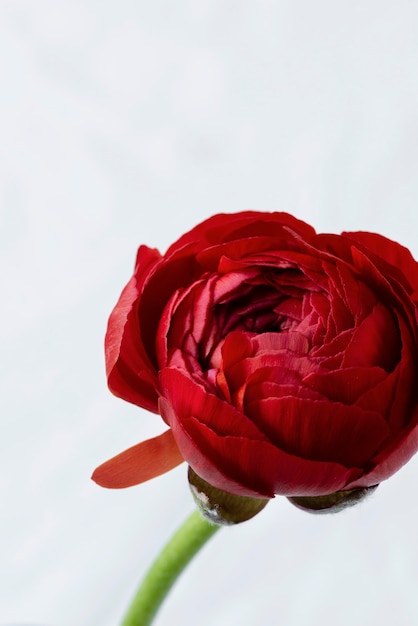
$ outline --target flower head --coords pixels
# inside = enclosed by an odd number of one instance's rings
[[[370,488],[394,474],[418,449],[418,324],[418,265],[406,248],[375,233],[316,234],[312,227],[285,213],[246,212],[234,214],[219,214],[203,222],[175,242],[162,257],[157,250],[140,246],[135,270],[110,317],[106,338],[106,364],[109,387],[115,395],[161,415],[169,428],[163,435],[139,444],[98,467],[92,478],[106,487],[126,487],[149,479],[186,461],[197,475],[215,488],[241,497],[270,498],[277,494],[293,497],[312,497]]]

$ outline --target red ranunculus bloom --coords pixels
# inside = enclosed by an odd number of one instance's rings
[[[285,213],[247,212],[217,215],[205,221],[175,242],[163,257],[157,250],[140,246],[134,273],[110,317],[106,340],[106,362],[109,387],[115,395],[161,415],[169,428],[163,435],[137,445],[98,467],[93,477],[101,485],[118,488],[136,484],[168,470],[185,460],[204,481],[232,494],[257,497],[326,495],[341,490],[373,486],[396,472],[418,450],[418,329],[417,325],[418,265],[405,247],[374,233],[348,232],[340,235],[316,234],[312,227]]]

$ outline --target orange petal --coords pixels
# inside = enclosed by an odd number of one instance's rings
[[[117,489],[133,486],[149,480],[169,471],[184,461],[175,441],[171,429],[158,436],[142,442],[117,455],[96,468],[91,478],[98,484],[103,487]]]

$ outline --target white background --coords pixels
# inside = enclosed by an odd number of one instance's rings
[[[141,242],[164,251],[177,237],[211,214],[251,209],[286,210],[311,223],[319,231],[374,230],[402,242],[418,257],[418,3],[411,0],[190,1],[0,0],[0,226],[1,252],[0,625],[113,626],[118,624],[140,579],[164,542],[193,508],[184,465],[149,484],[117,492],[101,489],[89,480],[94,467],[114,454],[164,429],[160,418],[112,397],[106,387],[102,344],[108,316],[131,272],[137,247]],[[219,532],[182,577],[158,616],[155,626],[274,626],[380,624],[415,625],[418,620],[418,508],[417,489],[418,463],[416,458],[361,506],[339,515],[316,517],[301,512],[279,497],[251,522]]]

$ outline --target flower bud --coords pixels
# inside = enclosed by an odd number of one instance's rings
[[[299,496],[289,497],[288,500],[298,508],[311,513],[337,513],[348,507],[356,505],[367,496],[374,492],[378,485],[374,486],[343,491],[338,491],[332,494],[321,496]]]
[[[234,525],[249,520],[262,510],[270,500],[267,498],[255,498],[235,495],[226,492],[214,487],[200,477],[189,466],[188,473],[188,478],[191,491],[194,499],[203,517],[214,524],[223,525]]]

